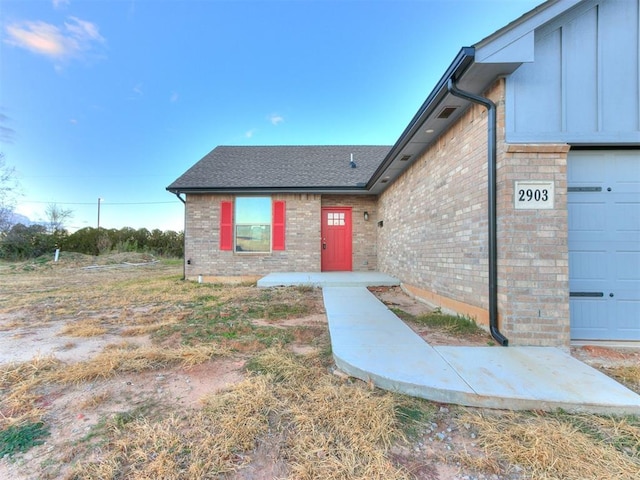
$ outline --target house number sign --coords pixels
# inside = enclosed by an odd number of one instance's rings
[[[515,209],[554,209],[554,181],[538,181],[528,180],[526,181],[515,181],[514,186],[514,195]]]

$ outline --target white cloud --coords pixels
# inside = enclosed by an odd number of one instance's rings
[[[6,42],[11,45],[28,50],[34,53],[45,56],[57,61],[75,58],[81,58],[100,44],[104,44],[105,40],[100,34],[96,24],[71,16],[64,22],[64,26],[60,27],[41,21],[27,21],[10,24],[5,28],[8,35]]]
[[[271,114],[268,118],[271,123],[276,126],[279,124],[284,122],[284,117],[280,116],[282,115],[277,114],[273,113],[275,114]]]
[[[66,40],[58,28],[44,22],[26,22],[20,25],[9,25],[6,29],[10,37],[7,42],[13,45],[44,55],[54,57],[63,57],[68,46],[65,45]]]
[[[133,91],[136,95],[141,96],[144,94],[143,89],[142,90],[143,85],[142,83],[138,83],[133,87]]]
[[[178,101],[179,97],[179,94],[177,92],[173,92],[170,98],[170,102],[174,103]]]
[[[65,27],[72,37],[75,37],[78,41],[87,43],[93,41],[100,42],[104,42],[104,38],[100,34],[98,28],[94,23],[82,20],[76,17],[69,17],[69,22],[65,22]]]
[[[53,7],[56,9],[57,9],[68,6],[70,4],[70,0],[52,0]]]
[[[245,133],[245,137],[248,138],[252,138],[256,132],[258,130],[256,129],[251,129]]]

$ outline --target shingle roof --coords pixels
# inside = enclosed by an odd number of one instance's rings
[[[344,189],[363,189],[366,184],[390,150],[391,146],[218,146],[204,157],[170,185],[167,190],[174,192],[189,191],[263,189],[295,190]],[[352,153],[356,168],[351,168],[350,163]]]

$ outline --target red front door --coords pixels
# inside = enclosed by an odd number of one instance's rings
[[[321,234],[322,236],[321,271],[352,271],[352,237],[351,208],[341,207],[326,207],[322,209],[322,223]]]

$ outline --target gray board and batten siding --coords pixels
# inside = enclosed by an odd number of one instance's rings
[[[640,145],[640,70],[639,0],[590,0],[579,4],[535,31],[532,44],[522,40],[521,57],[526,61],[506,80],[506,140],[511,143],[536,143],[555,142],[576,145]]]

